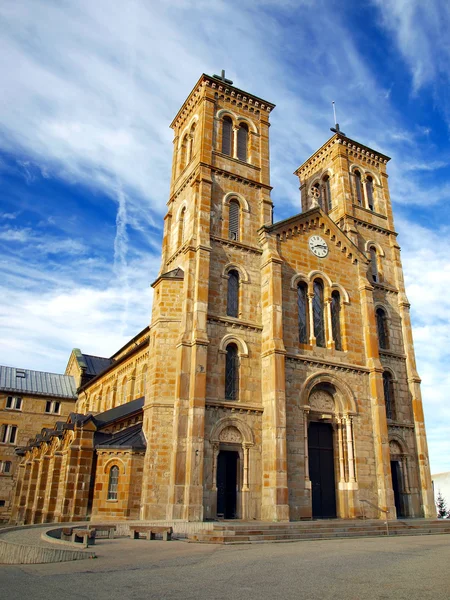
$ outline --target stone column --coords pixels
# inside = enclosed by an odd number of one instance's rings
[[[331,296],[324,300],[325,317],[326,339],[326,344],[328,349],[334,349],[335,345],[334,338],[333,339],[332,321],[331,308],[332,300]]]
[[[305,489],[311,489],[311,483],[309,475],[309,456],[308,433],[308,425],[309,407],[304,409],[303,413],[304,425],[304,454],[305,458],[304,467]]]
[[[316,339],[314,333],[314,327],[313,306],[313,302],[314,294],[308,291],[307,298],[308,296],[308,305],[309,327],[309,343],[314,347],[316,343]]]
[[[348,453],[349,475],[349,482],[356,482],[355,464],[354,453],[353,428],[352,417],[348,415],[345,418],[346,422],[347,442]]]
[[[339,461],[339,465],[340,483],[345,483],[345,468],[344,451],[343,434],[342,430],[343,426],[343,419],[339,418],[337,420],[338,442]]]

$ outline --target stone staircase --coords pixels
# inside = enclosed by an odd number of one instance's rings
[[[188,535],[188,541],[193,542],[223,544],[242,544],[272,542],[286,542],[307,541],[325,539],[370,537],[381,536],[450,534],[450,520],[414,519],[408,519],[389,521],[387,528],[385,520],[335,520],[306,521],[285,523],[223,521],[214,524],[213,528],[199,531]]]

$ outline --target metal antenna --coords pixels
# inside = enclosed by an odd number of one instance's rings
[[[345,136],[345,133],[341,131],[340,130],[339,124],[337,121],[335,103],[335,101],[332,101],[333,110],[335,126],[334,128],[330,128],[331,131],[335,133],[339,133],[344,136]]]

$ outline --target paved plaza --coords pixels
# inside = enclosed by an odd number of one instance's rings
[[[450,535],[437,536],[374,538],[227,546],[196,544],[179,541],[170,542],[123,539],[99,540],[95,547],[98,558],[54,564],[9,566],[0,565],[0,600],[47,600],[54,597],[63,600],[136,600],[140,599],[215,600],[264,600],[268,599],[299,600],[369,600],[373,599],[420,600],[448,600],[450,596]]]

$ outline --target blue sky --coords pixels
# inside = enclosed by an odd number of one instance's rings
[[[0,114],[0,364],[63,372],[71,349],[76,346],[88,353],[109,356],[150,321],[151,295],[149,284],[158,272],[162,222],[169,189],[172,143],[169,124],[202,72],[213,74],[224,68],[236,85],[278,105],[271,117],[271,172],[276,220],[300,212],[298,183],[292,172],[329,137],[332,120],[331,100],[335,100],[341,127],[348,135],[391,156],[388,172],[409,300],[411,304],[418,368],[421,376],[432,472],[450,471],[450,238],[450,144],[449,139],[450,117],[450,6],[446,0],[375,0],[364,3],[328,0],[207,0],[62,1],[17,0],[0,4],[0,58],[2,87]]]

